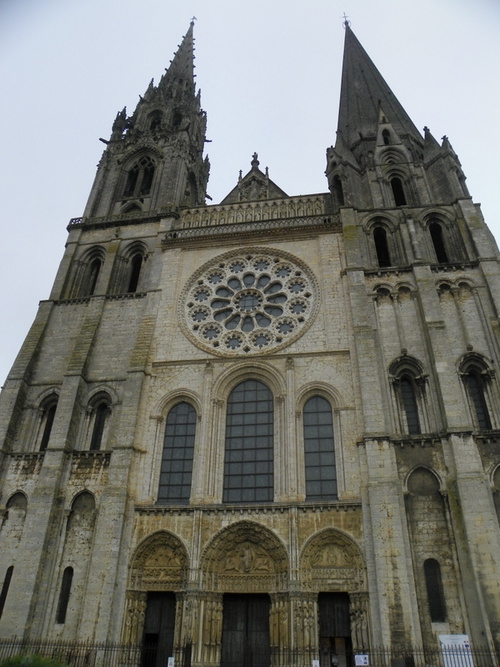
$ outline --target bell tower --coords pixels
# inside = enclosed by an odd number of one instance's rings
[[[181,206],[196,206],[204,204],[209,170],[209,159],[203,157],[206,127],[206,114],[200,107],[200,92],[195,89],[193,34],[193,21],[190,26],[170,65],[156,87],[152,80],[132,115],[128,116],[125,108],[116,115],[109,140],[101,139],[106,145],[84,213],[84,219],[132,213],[140,213]]]

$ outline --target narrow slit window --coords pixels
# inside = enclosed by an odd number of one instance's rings
[[[56,617],[56,623],[60,624],[64,624],[66,620],[67,610],[70,596],[73,577],[73,567],[67,567],[64,571],[62,580],[60,593]]]
[[[467,390],[472,404],[479,429],[484,430],[491,430],[492,426],[490,417],[485,397],[485,390],[483,378],[479,372],[475,369],[470,369],[465,379]]]
[[[131,270],[130,271],[130,277],[127,292],[129,293],[133,293],[137,291],[138,283],[143,261],[143,257],[139,252],[132,257],[130,261]]]
[[[402,405],[406,418],[408,434],[412,435],[416,435],[421,433],[420,423],[418,411],[418,407],[414,382],[412,378],[408,376],[403,376],[400,381],[400,385]]]
[[[104,401],[98,404],[95,408],[95,412],[90,447],[90,451],[98,451],[101,447],[106,422],[110,409],[109,404]]]
[[[432,622],[446,622],[446,609],[444,597],[440,566],[438,562],[434,559],[427,559],[424,563],[424,573],[430,617]]]
[[[341,178],[336,174],[333,179],[333,189],[336,202],[339,206],[343,206],[345,203],[343,188]]]
[[[395,206],[402,206],[407,204],[407,202],[403,184],[400,178],[394,176],[390,182],[394,199]]]
[[[45,451],[49,443],[51,434],[56,411],[57,407],[57,403],[52,403],[45,411],[44,417],[43,430],[42,436],[39,447],[40,451]]]
[[[7,597],[12,577],[14,568],[14,566],[9,566],[7,569],[1,591],[0,592],[0,618],[1,618]]]
[[[387,233],[384,227],[376,227],[373,231],[373,235],[377,257],[379,268],[387,267],[391,266],[391,259],[388,244]]]
[[[95,258],[90,264],[88,277],[86,294],[91,297],[94,293],[96,288],[97,282],[101,267],[101,261],[99,258]]]
[[[437,260],[440,263],[448,263],[449,261],[448,255],[445,247],[443,235],[443,230],[440,224],[434,222],[429,226],[430,233],[434,248]]]

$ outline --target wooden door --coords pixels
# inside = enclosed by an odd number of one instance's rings
[[[345,593],[320,593],[318,598],[319,620],[320,667],[350,667],[353,663],[349,607],[349,595]]]
[[[221,667],[269,667],[270,663],[269,618],[270,601],[268,595],[247,595],[225,594],[223,601],[223,621]]]
[[[174,593],[164,592],[149,592],[147,596],[147,604],[145,620],[142,663],[140,667],[166,667],[168,658],[173,655],[173,646],[175,622],[175,610],[176,602]]]

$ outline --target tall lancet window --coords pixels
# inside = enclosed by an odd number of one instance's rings
[[[373,236],[378,264],[382,268],[391,266],[391,260],[386,229],[381,226],[376,226],[373,230]]]
[[[194,448],[197,416],[194,407],[186,402],[180,402],[172,408],[167,416],[158,495],[158,504],[188,504],[190,499]]]
[[[449,259],[444,242],[443,231],[442,225],[436,222],[432,222],[429,226],[429,230],[434,248],[436,258],[439,263],[448,263]]]
[[[332,412],[330,404],[326,399],[320,396],[314,396],[307,401],[303,410],[304,448],[306,492],[306,500],[324,500],[337,498],[337,483]]]
[[[273,412],[273,396],[267,386],[256,380],[246,380],[235,387],[230,393],[227,404],[226,434],[223,501],[228,503],[247,502],[268,502],[273,500],[273,433],[274,429]]]
[[[407,432],[411,435],[416,435],[421,433],[420,421],[418,411],[418,407],[416,393],[416,388],[414,378],[409,375],[403,375],[400,379],[400,391],[402,406],[406,420]]]
[[[490,430],[492,427],[491,421],[485,397],[485,385],[484,380],[479,369],[470,366],[467,373],[464,377],[466,387],[477,425],[480,430]]]
[[[401,179],[397,177],[392,177],[390,183],[394,199],[395,206],[402,206],[407,204],[407,201],[403,185]]]

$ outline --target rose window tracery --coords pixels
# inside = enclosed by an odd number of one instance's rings
[[[240,354],[264,352],[288,345],[306,330],[310,324],[318,302],[318,289],[315,279],[306,266],[287,253],[265,250],[246,253],[228,253],[208,263],[196,272],[187,286],[182,303],[181,321],[186,334],[199,346],[217,354]]]

